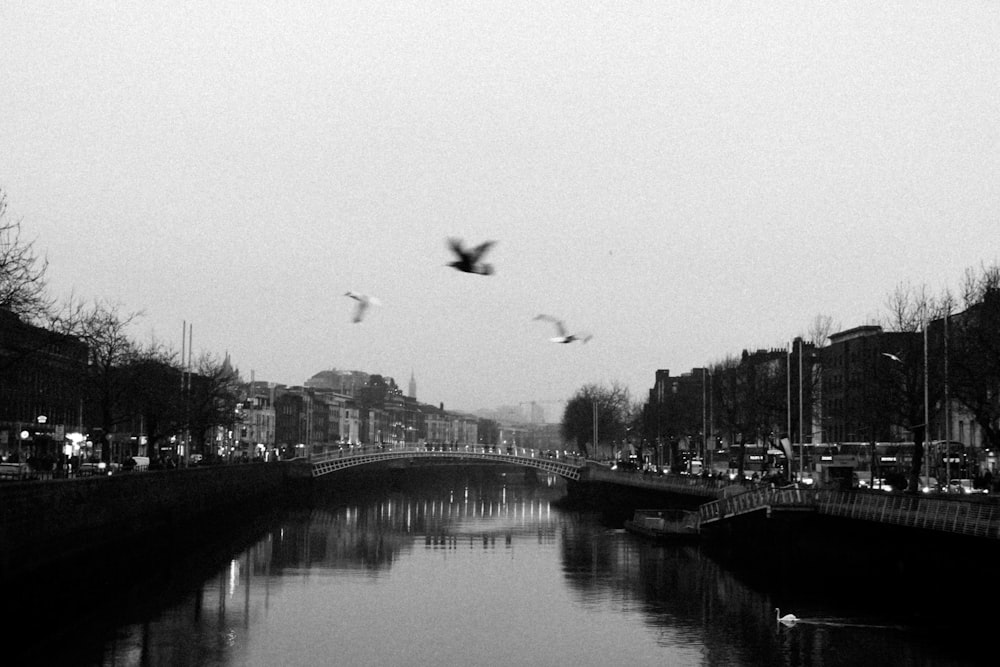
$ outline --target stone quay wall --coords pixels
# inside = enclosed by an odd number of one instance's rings
[[[72,563],[74,557],[99,549],[124,548],[154,539],[166,539],[233,516],[252,516],[263,509],[279,505],[310,488],[311,470],[303,460],[262,464],[240,464],[128,473],[81,478],[0,483],[0,580],[4,581],[57,564]]]

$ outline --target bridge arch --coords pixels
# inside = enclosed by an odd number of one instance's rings
[[[488,451],[484,448],[478,447],[472,450],[458,450],[394,449],[345,454],[335,454],[312,460],[312,477],[317,478],[349,468],[395,460],[406,460],[413,461],[424,460],[486,462],[533,468],[559,475],[570,480],[579,480],[585,464],[584,459],[554,459],[541,456],[539,452],[532,450],[521,450],[517,453],[508,454]]]

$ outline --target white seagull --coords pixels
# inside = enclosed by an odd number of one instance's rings
[[[548,339],[552,342],[559,343],[570,343],[575,341],[579,341],[585,343],[591,339],[592,335],[584,333],[568,334],[563,321],[553,316],[543,314],[539,314],[533,320],[542,320],[549,321],[554,323],[558,332],[558,336]]]
[[[347,291],[345,295],[357,301],[357,304],[353,320],[354,324],[362,321],[365,312],[370,305],[381,305],[380,300],[372,296],[354,291]]]
[[[881,354],[898,363],[903,363],[902,361],[897,355],[885,352],[882,352]]]

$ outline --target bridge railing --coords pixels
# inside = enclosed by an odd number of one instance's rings
[[[546,452],[555,450],[542,450],[520,447],[497,445],[452,445],[448,444],[428,445],[407,444],[405,445],[359,445],[320,455],[313,456],[312,463],[318,463],[338,459],[382,454],[431,452],[512,456],[553,461],[570,465],[583,466],[587,462],[585,458],[560,452],[550,455]]]
[[[447,446],[409,446],[379,447],[365,446],[314,457],[312,461],[312,475],[316,477],[351,467],[396,459],[418,458],[423,459],[469,459],[481,461],[505,463],[534,467],[572,479],[579,479],[581,467],[586,463],[582,457],[548,455],[537,450],[489,445]]]
[[[714,521],[775,506],[788,507],[817,507],[819,503],[819,491],[803,489],[782,489],[758,488],[712,501],[699,507],[699,513],[702,523]]]
[[[1000,539],[1000,506],[993,503],[937,498],[925,495],[844,492],[831,492],[820,500],[820,512],[825,514],[959,534],[978,537]]]
[[[699,507],[700,520],[703,524],[753,511],[770,508],[813,507],[821,514],[973,536],[1000,539],[1000,504],[938,498],[921,495],[871,493],[852,491],[794,489],[758,489],[707,503]]]

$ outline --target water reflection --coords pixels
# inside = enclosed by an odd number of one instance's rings
[[[268,561],[283,575],[305,570],[313,574],[364,571],[373,577],[390,568],[400,555],[410,552],[418,542],[429,548],[457,548],[459,543],[494,548],[499,536],[502,546],[511,547],[514,535],[532,534],[541,542],[554,540],[557,524],[551,503],[560,494],[548,493],[541,497],[537,488],[521,486],[511,489],[506,484],[493,488],[471,488],[467,486],[447,491],[447,498],[416,498],[398,495],[335,507],[318,508],[306,513],[291,516],[279,534],[269,536]]]
[[[594,515],[561,509],[559,483],[484,479],[443,481],[395,491],[333,496],[309,510],[291,513],[218,568],[217,573],[180,594],[180,602],[133,610],[106,637],[93,659],[78,659],[81,664],[134,665],[264,665],[365,664],[410,665],[580,664],[773,665],[819,666],[865,664],[930,665],[968,664],[903,627],[857,623],[819,601],[802,613],[822,621],[785,628],[775,623],[772,595],[749,585],[696,546],[656,546],[600,522]]]

